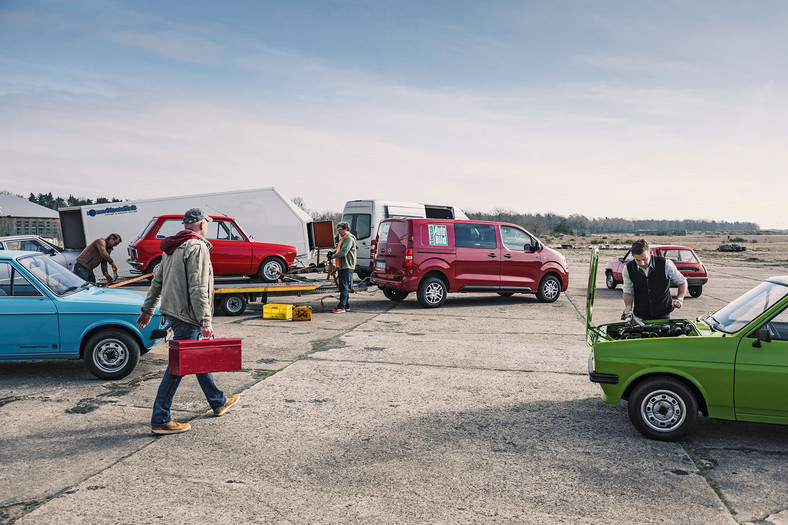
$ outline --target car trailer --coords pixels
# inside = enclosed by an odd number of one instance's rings
[[[226,316],[237,316],[244,312],[248,303],[260,300],[263,304],[267,303],[270,296],[281,296],[320,293],[329,293],[338,289],[336,285],[332,279],[318,279],[298,277],[292,277],[288,274],[283,276],[284,282],[274,283],[251,282],[243,279],[233,279],[227,282],[214,282],[214,289],[215,303]],[[117,287],[122,286],[126,289],[148,292],[149,287],[147,281],[144,286],[133,284],[152,275],[147,274],[136,278],[111,284],[110,287]],[[366,280],[353,286],[354,291],[366,291],[368,286]]]

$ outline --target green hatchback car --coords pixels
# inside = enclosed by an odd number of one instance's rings
[[[788,275],[770,278],[716,312],[691,320],[681,319],[665,321],[621,322],[597,326],[591,325],[598,260],[597,248],[592,251],[588,285],[586,327],[587,344],[593,349],[588,361],[589,380],[601,384],[603,401],[611,405],[627,399],[629,418],[636,429],[648,438],[669,441],[679,439],[693,428],[699,411],[708,417],[739,421],[788,424]]]

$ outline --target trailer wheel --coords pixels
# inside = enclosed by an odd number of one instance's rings
[[[688,289],[690,296],[694,298],[700,297],[702,293],[702,286],[690,286]]]
[[[229,316],[236,316],[241,314],[245,311],[247,304],[247,300],[243,295],[237,294],[227,294],[221,296],[220,302],[220,306],[224,313]]]
[[[282,260],[276,257],[267,257],[261,264],[258,271],[258,277],[265,282],[270,282],[268,283],[276,282],[286,270],[286,265]]]

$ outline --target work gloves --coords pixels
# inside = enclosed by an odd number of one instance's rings
[[[328,260],[332,260],[335,254],[335,252],[333,251],[328,251],[327,254],[327,258]]]

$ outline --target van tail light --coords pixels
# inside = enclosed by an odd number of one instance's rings
[[[371,242],[371,254],[373,258],[376,254],[377,244],[377,239],[373,239]]]
[[[405,254],[405,266],[408,267],[412,267],[413,265],[413,249],[411,248],[407,248]]]

